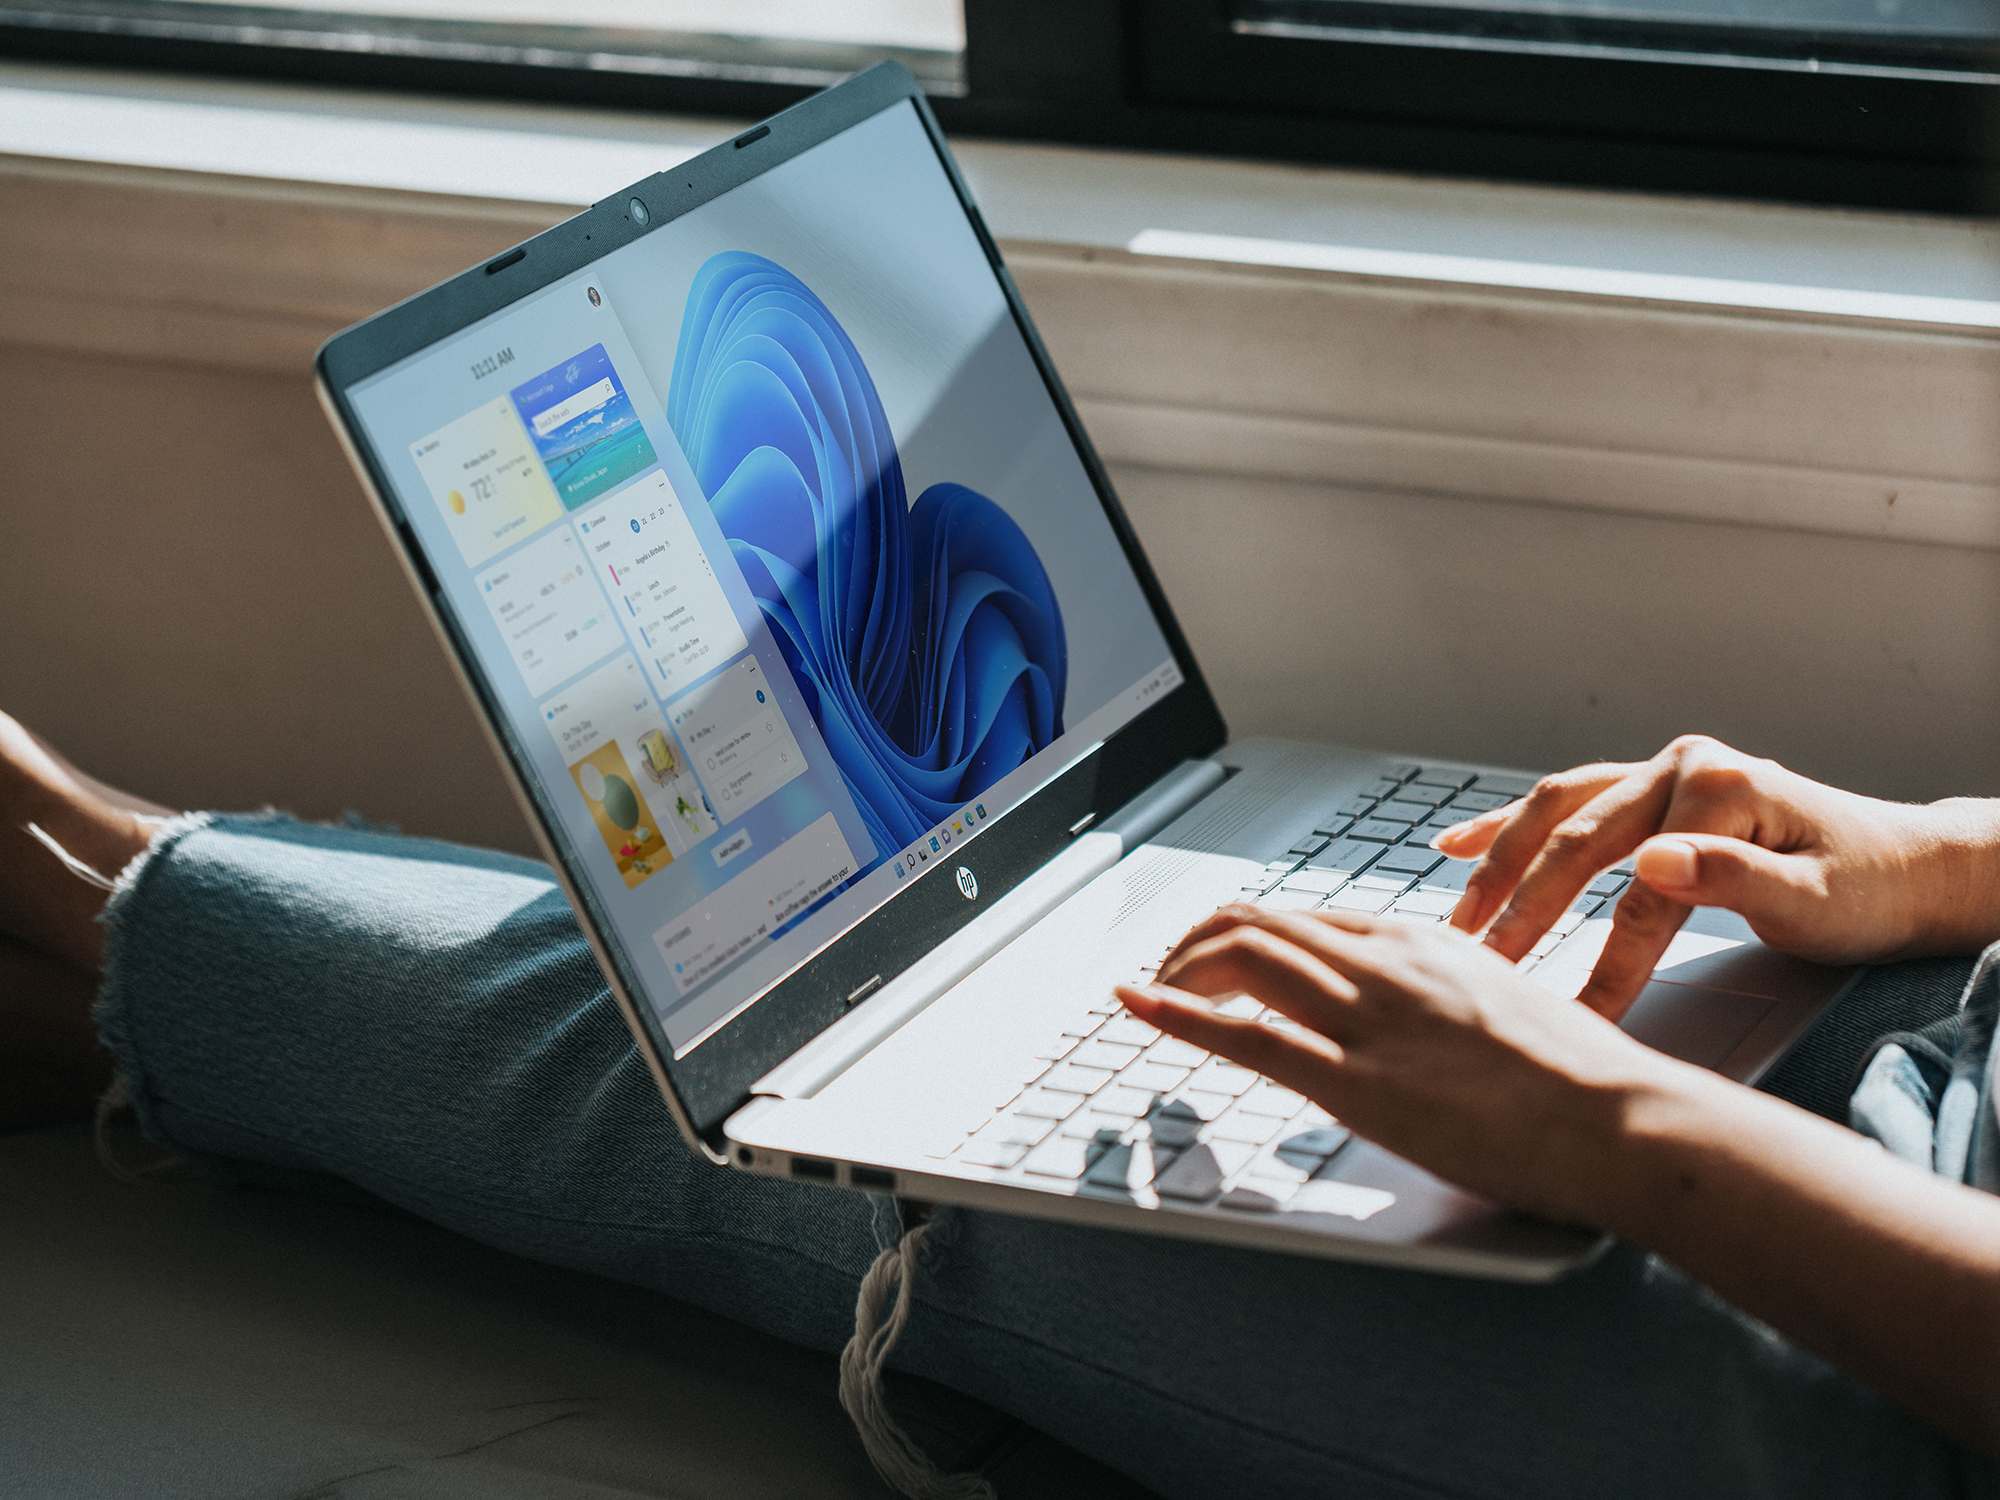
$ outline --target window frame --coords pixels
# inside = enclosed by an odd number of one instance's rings
[[[953,134],[1265,159],[1470,178],[1965,215],[2000,209],[2000,55],[1991,73],[1936,77],[1921,69],[1814,69],[1795,59],[1727,59],[1662,52],[1656,60],[1626,54],[1442,47],[1389,32],[1376,39],[1251,35],[1231,28],[1232,0],[965,0],[966,50],[956,77],[918,67],[938,119]],[[789,106],[856,57],[822,48],[816,67],[792,72],[706,57],[648,69],[609,64],[553,65],[476,49],[310,45],[296,32],[238,41],[40,11],[0,11],[0,57],[750,118]]]

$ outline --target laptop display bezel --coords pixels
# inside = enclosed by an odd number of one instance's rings
[[[716,1148],[721,1123],[747,1100],[750,1085],[845,1014],[853,1000],[909,967],[1065,847],[1082,823],[1103,817],[1182,761],[1218,750],[1228,732],[1175,618],[914,78],[897,63],[883,63],[666,172],[645,179],[516,247],[333,337],[314,361],[322,399],[501,758],[501,762],[684,1129]],[[872,116],[904,104],[914,107],[1182,675],[1184,682],[963,845],[961,859],[935,864],[771,986],[687,1055],[678,1060],[549,801],[436,577],[348,396],[357,384],[493,315]],[[979,897],[967,901],[954,875],[959,862],[975,869]],[[635,197],[647,205],[646,223],[637,223],[628,206]]]

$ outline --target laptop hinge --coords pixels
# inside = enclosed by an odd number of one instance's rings
[[[863,987],[864,1001],[751,1086],[752,1095],[809,1099],[992,956],[1141,843],[1173,821],[1227,777],[1226,769],[1214,761],[1192,760],[1180,764],[1129,801],[1101,826],[1085,825],[1073,842],[984,913],[887,984]]]
[[[1108,832],[1087,832],[1007,893],[988,910],[885,985],[750,1087],[751,1094],[809,1099],[887,1037],[1078,890],[1119,861],[1125,849],[1118,837]]]
[[[1228,770],[1215,760],[1199,759],[1182,762],[1115,811],[1098,829],[1118,835],[1125,849],[1130,851],[1152,838],[1227,779]]]

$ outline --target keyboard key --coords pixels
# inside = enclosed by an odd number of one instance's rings
[[[1304,1164],[1314,1168],[1345,1146],[1351,1137],[1351,1132],[1344,1127],[1335,1125],[1293,1133],[1282,1138],[1274,1149],[1274,1156],[1294,1164]]]
[[[1076,1112],[1060,1125],[1060,1134],[1074,1138],[1112,1140],[1119,1138],[1135,1124],[1137,1116],[1109,1112],[1087,1107]]]
[[[1157,1029],[1131,1015],[1121,1015],[1108,1022],[1095,1033],[1097,1039],[1122,1045],[1142,1047],[1159,1038],[1161,1034]]]
[[[1308,858],[1317,853],[1331,840],[1326,835],[1310,834],[1300,838],[1290,848],[1288,853],[1299,859]]]
[[[1585,918],[1582,912],[1570,911],[1557,918],[1551,925],[1551,931],[1560,936],[1567,936],[1581,926]]]
[[[1135,1137],[1151,1140],[1164,1147],[1178,1149],[1192,1145],[1204,1122],[1191,1113],[1183,1115],[1160,1111],[1134,1125]]]
[[[1166,1037],[1152,1044],[1145,1054],[1149,1061],[1193,1070],[1209,1060],[1210,1054],[1204,1049],[1177,1038]]]
[[[1354,819],[1366,816],[1375,804],[1376,799],[1369,796],[1352,797],[1341,804],[1336,811],[1344,819]]]
[[[1108,1147],[1101,1143],[1058,1135],[1049,1139],[1029,1152],[1022,1164],[1024,1171],[1036,1175],[1068,1180],[1079,1179]]]
[[[1026,1153],[1026,1148],[1019,1145],[974,1139],[962,1145],[957,1154],[959,1160],[970,1165],[1002,1169],[1012,1168]]]
[[[1269,1141],[1285,1126],[1285,1122],[1273,1117],[1234,1111],[1209,1127],[1210,1137],[1256,1146],[1261,1146]]]
[[[1056,1037],[1036,1054],[1038,1058],[1052,1063],[1063,1059],[1082,1044],[1082,1038],[1065,1034]]]
[[[1298,890],[1286,885],[1256,898],[1254,904],[1261,909],[1283,911],[1311,910],[1322,899],[1318,891]]]
[[[1426,766],[1413,778],[1419,784],[1446,788],[1451,791],[1458,791],[1473,783],[1475,779],[1474,773],[1461,768],[1441,766]],[[1479,779],[1484,785],[1484,778]]]
[[[1196,1146],[1181,1154],[1153,1183],[1156,1192],[1164,1199],[1198,1202],[1214,1196],[1220,1189],[1226,1173],[1214,1155],[1211,1143]]]
[[[1362,794],[1377,799],[1393,796],[1401,787],[1403,779],[1392,777],[1384,777],[1361,789]]]
[[[1336,817],[1325,819],[1316,825],[1313,831],[1318,837],[1328,840],[1333,840],[1344,836],[1354,820],[1352,817]]]
[[[1158,1103],[1157,1095],[1151,1091],[1114,1084],[1090,1099],[1090,1108],[1097,1112],[1134,1118],[1144,1115]]]
[[[1069,1060],[1073,1065],[1103,1070],[1107,1073],[1115,1073],[1140,1055],[1140,1048],[1132,1045],[1122,1045],[1096,1037],[1076,1047]]]
[[[1203,1121],[1212,1121],[1221,1117],[1235,1101],[1232,1095],[1197,1089],[1190,1086],[1181,1090],[1174,1102],[1192,1107]]]
[[[1459,793],[1450,803],[1450,810],[1465,818],[1470,818],[1482,812],[1506,805],[1518,799],[1510,794],[1475,789]]]
[[[1381,843],[1357,840],[1350,837],[1336,842],[1317,856],[1310,867],[1329,870],[1349,875],[1358,874],[1383,852]]]
[[[1049,1071],[1040,1081],[1042,1088],[1081,1095],[1092,1094],[1110,1082],[1114,1071],[1110,1069],[1084,1067],[1065,1061]]]
[[[1189,1087],[1196,1090],[1220,1094],[1232,1098],[1240,1096],[1257,1082],[1259,1075],[1253,1071],[1216,1057],[1205,1064],[1189,1079]]]
[[[1413,883],[1411,877],[1381,870],[1377,868],[1355,877],[1354,884],[1362,888],[1382,890],[1398,895]]]
[[[1472,872],[1476,867],[1476,862],[1447,859],[1444,863],[1423,877],[1422,883],[1425,888],[1463,893]]]
[[[1129,1066],[1117,1076],[1120,1086],[1142,1089],[1162,1094],[1170,1092],[1186,1081],[1190,1074],[1190,1069],[1142,1061]]]
[[[1310,1157],[1301,1162],[1273,1152],[1262,1156],[1253,1162],[1244,1174],[1243,1182],[1261,1191],[1275,1193],[1282,1189],[1288,1194],[1310,1179],[1320,1164],[1320,1158]]]
[[[1247,1094],[1238,1107],[1247,1113],[1267,1115],[1284,1120],[1290,1119],[1306,1101],[1302,1096],[1279,1085],[1265,1081]]]
[[[1322,909],[1372,915],[1386,911],[1396,898],[1394,893],[1378,889],[1350,885],[1322,903]]]
[[[1390,850],[1373,868],[1380,872],[1421,877],[1443,862],[1444,856],[1425,847],[1406,845]]]
[[[1562,934],[1552,931],[1547,933],[1530,948],[1530,956],[1537,958],[1546,957],[1562,940]]]
[[[1371,815],[1372,820],[1391,821],[1411,825],[1424,821],[1429,815],[1429,805],[1398,800],[1389,800],[1379,805]]]
[[[1027,1092],[1013,1108],[1013,1113],[1059,1121],[1067,1118],[1084,1104],[1084,1097],[1078,1094],[1044,1089],[1038,1087]]]
[[[1025,1148],[1037,1145],[1055,1129],[1056,1122],[1043,1118],[1010,1114],[996,1118],[976,1132],[974,1139],[1020,1146]]]
[[[1406,809],[1417,815],[1409,822],[1427,822],[1438,815],[1438,808],[1442,808],[1452,795],[1440,786],[1407,786],[1399,791],[1393,802],[1384,802],[1383,807],[1394,806],[1399,813]],[[1386,818],[1386,812],[1378,812],[1378,818]]]
[[[1420,889],[1397,898],[1393,908],[1396,913],[1404,915],[1422,915],[1445,918],[1455,909],[1458,897],[1455,893]]]
[[[1504,795],[1511,799],[1525,796],[1536,785],[1535,778],[1495,773],[1482,773],[1474,779],[1473,786],[1477,791]]]
[[[1606,897],[1621,894],[1628,882],[1624,876],[1614,871],[1606,871],[1592,880],[1587,888],[1589,892]]]
[[[1407,831],[1408,825],[1398,822],[1371,818],[1359,822],[1351,832],[1350,839],[1387,844],[1399,842]]]
[[[1405,782],[1419,775],[1423,768],[1414,763],[1398,763],[1390,768],[1388,774],[1401,782]]]
[[[1111,1145],[1096,1160],[1084,1175],[1084,1180],[1092,1186],[1109,1189],[1128,1190],[1146,1186],[1152,1181],[1155,1163],[1149,1144],[1141,1141],[1135,1145],[1119,1144]]]
[[[1309,892],[1321,897],[1331,894],[1347,882],[1348,876],[1341,872],[1309,865],[1306,868],[1287,877],[1280,889],[1298,892]]]

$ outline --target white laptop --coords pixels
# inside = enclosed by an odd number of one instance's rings
[[[1233,743],[913,79],[886,63],[336,337],[317,359],[321,397],[486,725],[682,1131],[717,1167],[1229,1243],[1521,1279],[1552,1278],[1597,1253],[1601,1236],[1512,1216],[1361,1140],[1307,1100],[1121,1014],[1111,986],[1144,978],[1187,927],[1227,900],[1444,917],[1467,871],[1427,847],[1437,828],[1526,790],[1518,771],[1271,741]],[[1849,976],[1772,954],[1729,916],[1697,913],[1626,1024],[1655,1045],[1750,1080],[1796,1039]],[[1626,875],[1607,871],[1526,964],[1560,994],[1581,985]]]

